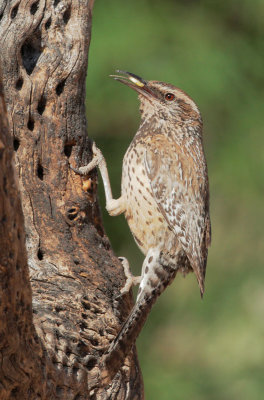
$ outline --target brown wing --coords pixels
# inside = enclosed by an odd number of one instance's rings
[[[203,294],[204,281],[207,258],[207,251],[210,241],[209,195],[208,190],[208,186],[207,169],[202,146],[188,149],[179,146],[173,142],[169,142],[162,134],[154,138],[156,143],[149,142],[145,154],[145,162],[146,170],[154,196],[161,212],[169,225],[174,232],[182,246],[196,274],[200,287]]]

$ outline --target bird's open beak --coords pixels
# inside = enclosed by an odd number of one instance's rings
[[[154,92],[148,87],[148,82],[144,80],[140,77],[132,73],[120,70],[116,70],[117,73],[124,74],[123,76],[121,75],[110,75],[112,78],[120,82],[125,84],[139,93],[148,98],[151,97],[156,97]]]

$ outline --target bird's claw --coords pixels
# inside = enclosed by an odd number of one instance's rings
[[[126,278],[126,282],[122,289],[120,291],[120,295],[117,296],[117,298],[121,297],[125,294],[129,292],[132,286],[135,285],[139,284],[141,280],[141,276],[136,276],[138,277],[133,276],[133,275],[130,270],[128,260],[124,257],[118,257],[122,264]]]
[[[79,169],[72,166],[72,164],[69,164],[71,170],[72,169],[76,174],[81,175],[82,175]]]
[[[74,168],[70,163],[70,167],[73,171],[79,175],[88,175],[90,171],[91,171],[96,167],[102,162],[104,158],[101,151],[98,149],[94,141],[92,146],[93,154],[93,158],[91,162],[87,165],[79,168]]]

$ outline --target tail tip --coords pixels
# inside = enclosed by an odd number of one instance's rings
[[[204,295],[205,290],[204,286],[204,282],[203,280],[201,281],[199,280],[198,282],[200,290],[200,295],[202,300]]]

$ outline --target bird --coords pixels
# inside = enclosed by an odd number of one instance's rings
[[[137,336],[153,303],[156,299],[173,280],[178,271],[185,275],[193,270],[203,297],[208,250],[211,240],[211,227],[209,209],[209,192],[208,173],[203,144],[203,124],[201,114],[195,102],[182,90],[171,84],[159,81],[145,80],[137,75],[126,71],[116,70],[117,74],[110,76],[137,92],[140,103],[141,123],[124,156],[122,168],[121,195],[118,199],[113,199],[106,163],[101,151],[93,144],[94,158],[88,166],[79,168],[79,173],[87,173],[98,164],[102,176],[106,195],[106,210],[113,216],[124,213],[130,229],[139,248],[145,256],[140,277],[133,277],[130,272],[128,262],[125,258],[121,258],[127,277],[127,283],[120,293],[126,293],[132,284],[140,283],[135,305],[121,331],[109,348],[108,354],[120,351],[125,355],[124,344],[128,337]],[[134,330],[134,335],[130,334]]]

